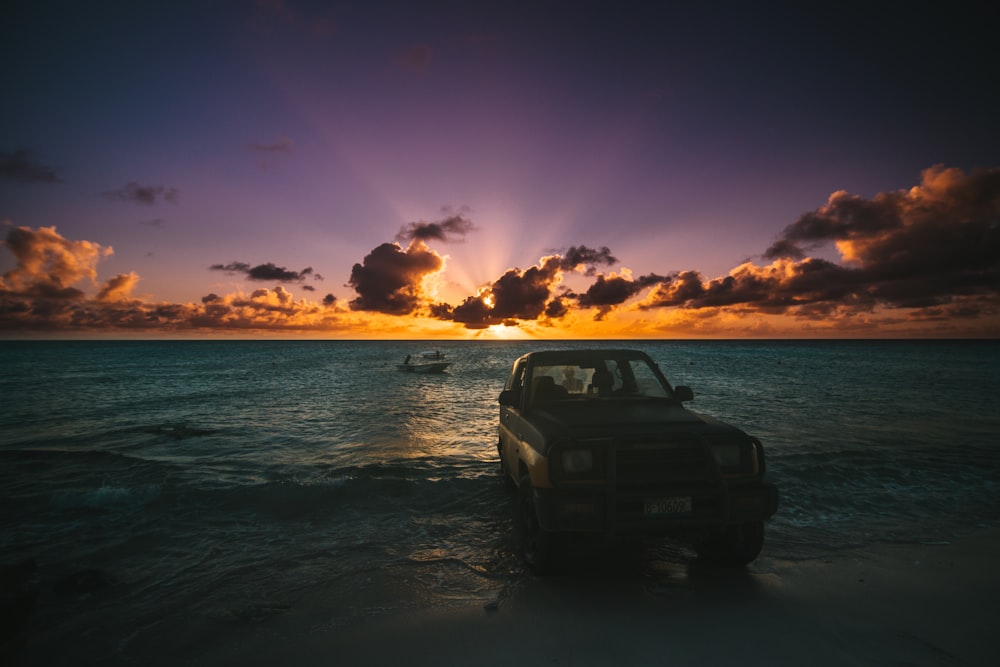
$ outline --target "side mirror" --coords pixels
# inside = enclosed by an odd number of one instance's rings
[[[498,400],[501,406],[517,407],[520,403],[521,395],[521,389],[512,389],[510,390],[505,390],[501,392]]]
[[[690,386],[678,386],[674,388],[673,399],[679,402],[694,401],[694,393]]]

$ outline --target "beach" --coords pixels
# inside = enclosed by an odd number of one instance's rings
[[[542,577],[527,574],[493,604],[368,616],[380,593],[358,591],[352,619],[338,601],[326,599],[319,590],[280,613],[252,622],[188,628],[189,634],[131,645],[126,658],[137,663],[212,665],[453,665],[706,665],[710,664],[827,665],[995,665],[996,628],[1000,626],[1000,580],[996,568],[1000,531],[993,530],[947,544],[904,545],[890,544],[836,552],[825,558],[790,561],[762,557],[744,570],[702,569],[679,548],[672,558],[658,561],[653,573],[627,553],[591,555],[557,575]]]

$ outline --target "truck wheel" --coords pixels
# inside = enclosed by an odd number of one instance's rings
[[[554,559],[555,541],[555,536],[541,526],[537,515],[531,483],[528,474],[521,477],[518,489],[518,521],[521,552],[525,564],[538,573],[546,573],[551,571]]]
[[[700,559],[711,563],[733,567],[740,567],[746,565],[756,559],[763,547],[764,535],[764,521],[759,521],[741,525],[731,526],[723,531],[718,535],[696,545],[696,550]]]

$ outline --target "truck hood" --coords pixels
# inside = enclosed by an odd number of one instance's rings
[[[706,434],[742,434],[740,430],[721,421],[690,411],[678,403],[656,400],[616,401],[580,401],[555,403],[535,408],[532,412],[532,421],[549,436],[574,435],[584,433],[590,437],[608,435],[626,435],[668,431],[685,431]]]

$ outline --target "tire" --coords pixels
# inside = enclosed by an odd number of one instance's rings
[[[729,527],[716,536],[696,545],[696,550],[700,559],[709,563],[732,567],[742,567],[755,560],[762,550],[764,539],[764,521],[759,521],[746,524]]]
[[[525,475],[520,478],[518,489],[517,519],[519,530],[519,539],[522,558],[525,564],[534,571],[538,573],[548,573],[552,571],[555,559],[556,539],[554,534],[544,529],[539,522],[535,505],[533,491],[529,476]]]

